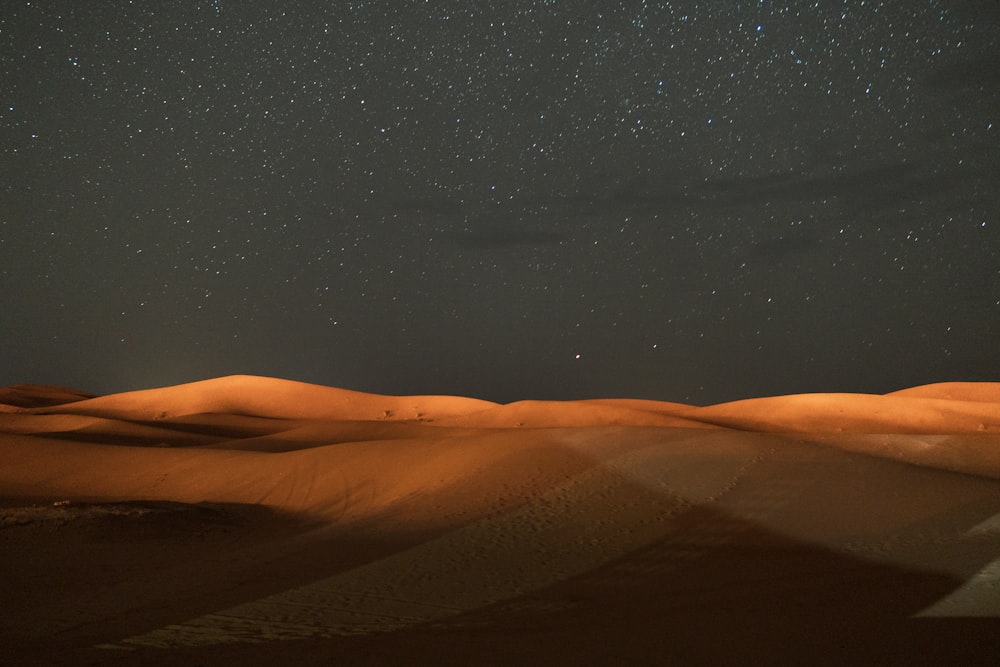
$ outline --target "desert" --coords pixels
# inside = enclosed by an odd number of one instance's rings
[[[630,398],[498,403],[463,397],[377,395],[266,377],[228,376],[186,384],[101,396],[61,387],[19,385],[0,390],[0,665],[205,664],[594,664],[994,664],[1000,652],[1000,383],[941,383],[884,394],[805,394],[749,399],[705,407]]]

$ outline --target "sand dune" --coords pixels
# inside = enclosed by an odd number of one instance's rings
[[[23,385],[0,391],[0,574],[6,586],[0,619],[0,662],[14,664],[350,663],[355,664],[708,664],[762,662],[778,664],[994,664],[1000,642],[1000,383],[951,383],[904,390],[887,395],[817,394],[753,399],[706,407],[625,399],[497,404],[469,398],[438,396],[381,396],[268,378],[239,376],[96,398],[74,390]]]
[[[1000,433],[1000,401],[960,400],[897,394],[883,396],[854,394],[803,394],[797,395],[752,399],[702,408],[697,411],[698,418],[713,424],[746,430],[780,432],[905,433],[923,434],[982,433]]]
[[[85,400],[96,396],[70,388],[40,385],[24,384],[4,388],[0,388],[0,406],[8,408],[26,408],[41,407],[53,405],[64,405],[76,401]]]
[[[289,419],[296,418],[319,419],[416,419],[469,413],[496,405],[479,399],[444,396],[383,396],[292,381],[251,376],[228,376],[171,387],[98,397],[62,406],[59,412],[130,419],[158,419],[204,413],[215,413]]]
[[[1000,383],[990,382],[944,382],[908,388],[892,392],[889,396],[908,396],[966,401],[978,401],[990,403],[1000,402]]]

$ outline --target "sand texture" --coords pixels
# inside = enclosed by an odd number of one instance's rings
[[[97,397],[67,388],[23,385],[0,390],[0,665],[357,664],[381,665],[856,664],[994,665],[1000,655],[1000,383],[951,383],[916,387],[886,395],[814,394],[760,398],[704,407],[630,399],[500,403],[448,396],[383,396],[262,377],[234,376],[183,385]]]

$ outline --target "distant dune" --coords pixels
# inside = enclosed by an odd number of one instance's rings
[[[0,409],[13,407],[24,408],[29,408],[60,405],[64,405],[76,401],[94,398],[94,395],[68,388],[42,385],[23,384],[4,388],[0,388]]]
[[[451,396],[383,396],[270,378],[234,376],[170,387],[96,397],[73,389],[27,385],[0,389],[0,566],[5,598],[0,620],[0,663],[7,664],[557,664],[994,664],[1000,640],[1000,383],[945,383],[880,394],[808,394],[752,399],[705,407],[632,399],[496,403]]]

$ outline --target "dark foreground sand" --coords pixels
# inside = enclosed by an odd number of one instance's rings
[[[1000,383],[952,383],[914,388],[888,395],[824,394],[757,399],[707,407],[633,400],[494,403],[455,397],[386,397],[266,378],[241,376],[103,397],[52,387],[22,386],[0,390],[0,665],[426,664],[431,665],[586,664],[857,664],[995,665],[1000,658]]]

